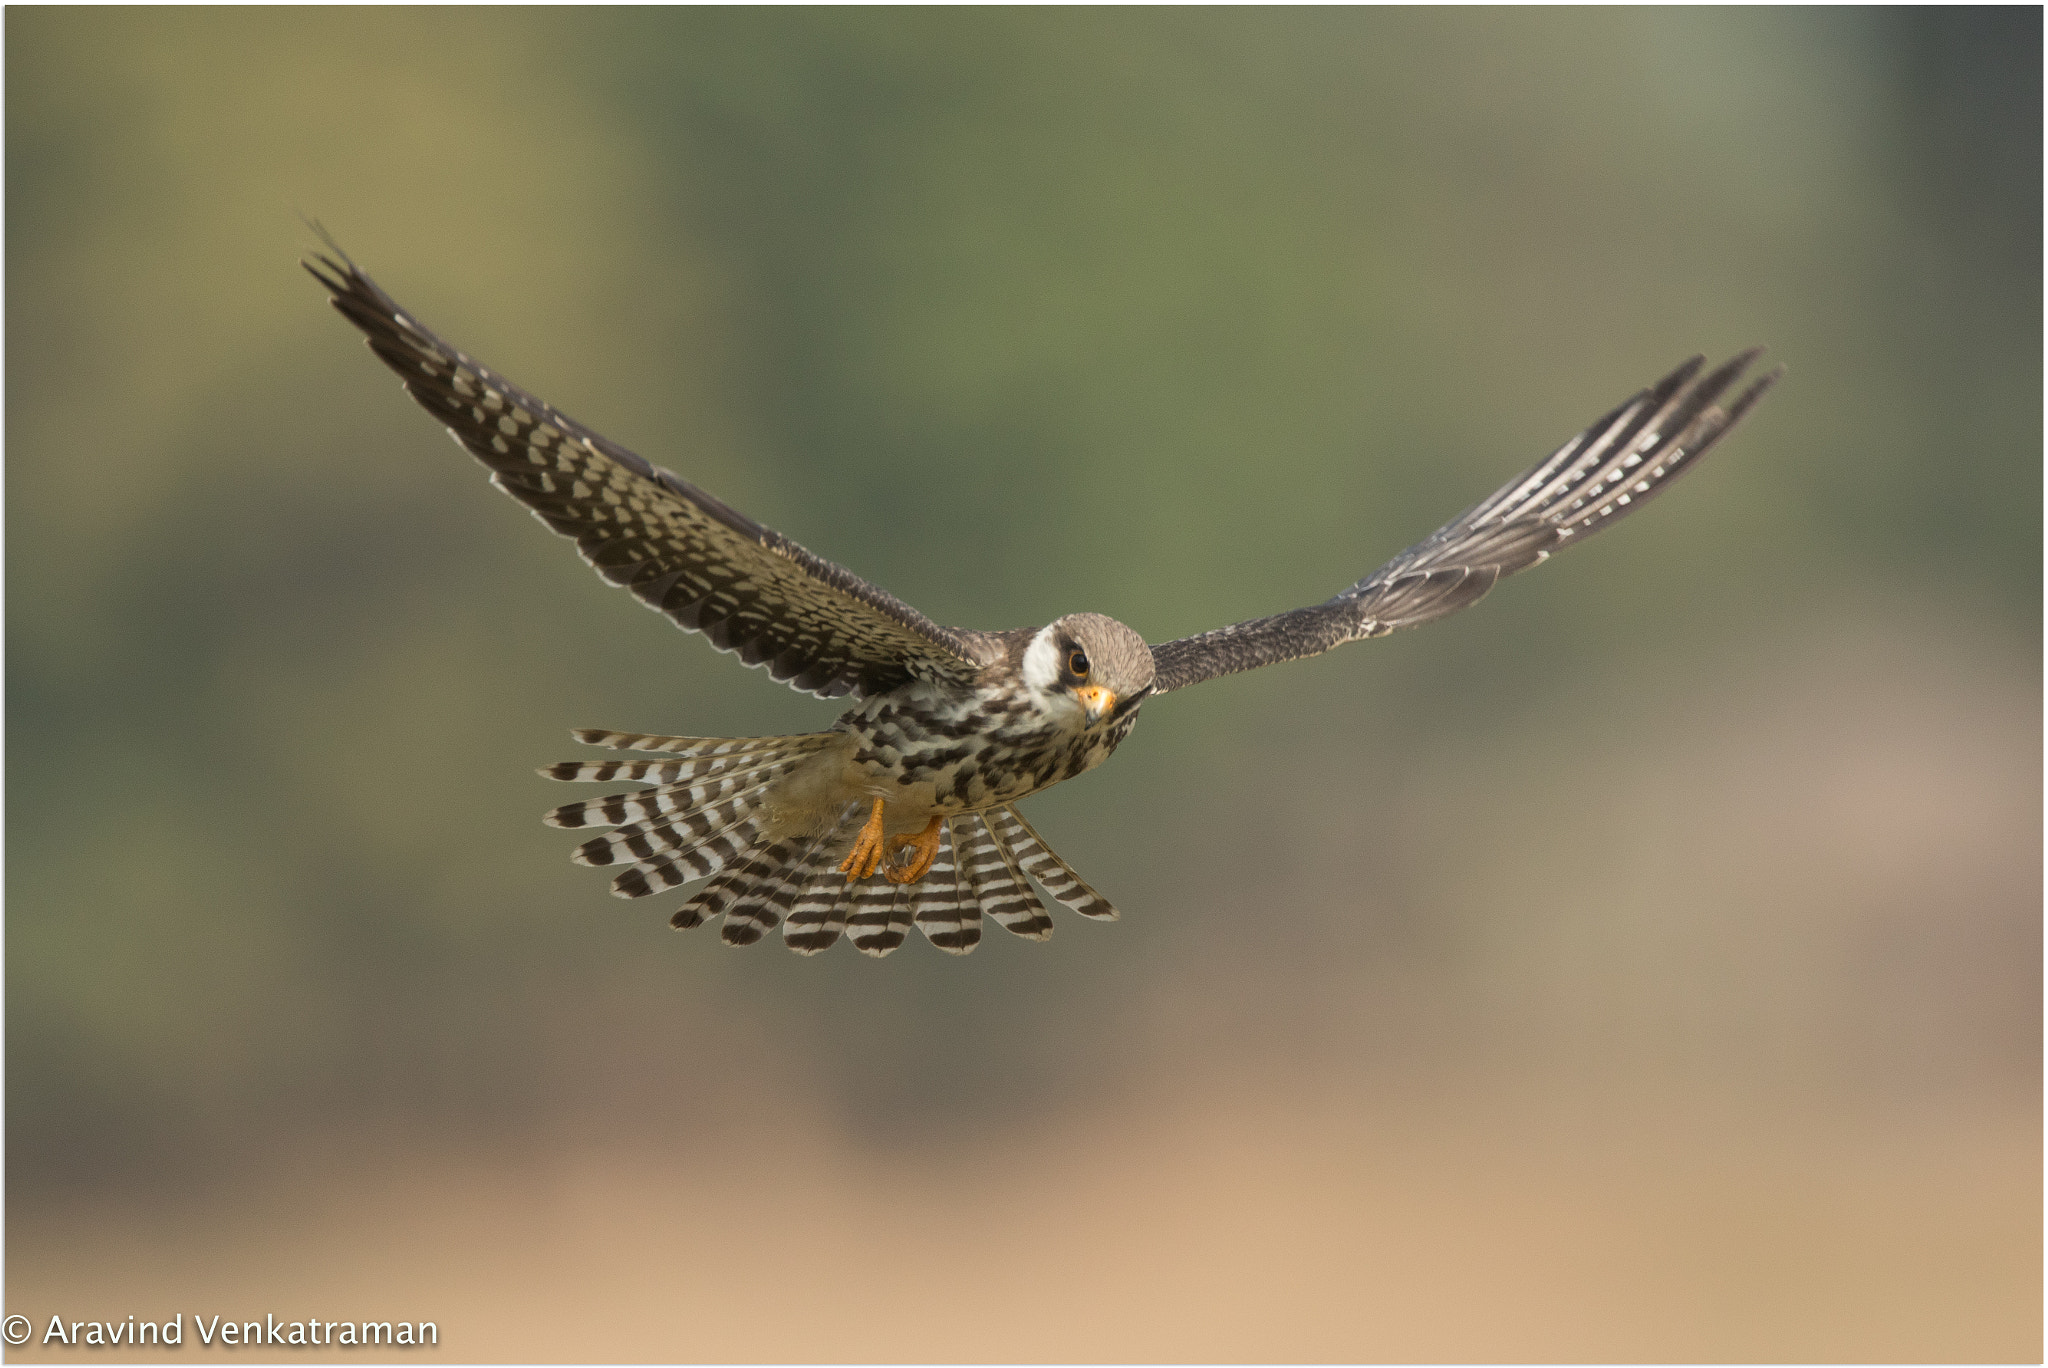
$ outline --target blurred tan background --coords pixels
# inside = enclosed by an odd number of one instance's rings
[[[2038,1359],[2041,1355],[2041,17],[2039,11],[14,11],[7,13],[7,1312],[115,1319],[191,1315],[435,1320],[445,1359]],[[1111,765],[1026,807],[1048,839],[1126,912],[1033,945],[996,934],[975,955],[734,952],[607,892],[538,821],[573,725],[717,735],[821,728],[835,709],[771,686],[603,586],[437,433],[299,271],[306,213],[448,338],[575,415],[946,621],[998,629],[1099,609],[1158,639],[1324,598],[1688,355],[1767,341],[1792,373],[1735,438],[1658,508],[1447,623],[1162,700]]]

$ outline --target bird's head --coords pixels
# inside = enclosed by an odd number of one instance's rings
[[[1097,727],[1129,717],[1152,689],[1155,671],[1151,650],[1137,631],[1101,614],[1079,613],[1066,616],[1035,632],[1024,651],[1021,669],[1025,685],[1050,713],[1069,716],[1078,727]]]

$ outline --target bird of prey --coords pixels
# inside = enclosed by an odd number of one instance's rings
[[[649,787],[560,806],[543,819],[555,828],[611,827],[572,852],[577,864],[618,868],[611,890],[632,899],[709,878],[670,919],[680,929],[721,917],[725,942],[750,945],[778,926],[791,950],[815,955],[845,935],[861,952],[881,957],[901,945],[913,925],[941,950],[964,955],[979,943],[984,917],[1028,939],[1049,937],[1054,925],[1030,884],[1087,918],[1114,919],[1117,911],[1066,864],[1016,810],[1018,801],[1097,766],[1125,739],[1146,701],[1219,676],[1309,656],[1441,617],[1474,603],[1503,578],[1622,519],[1692,468],[1782,374],[1774,369],[1727,399],[1761,349],[1748,350],[1703,376],[1696,356],[1449,523],[1327,601],[1156,645],[1109,616],[1078,611],[1036,628],[989,632],[945,626],[534,398],[433,334],[331,244],[305,265],[413,397],[491,472],[491,482],[576,546],[600,575],[681,626],[798,690],[852,704],[828,730],[795,736],[702,739],[579,729],[578,742],[655,757],[563,762],[540,771],[553,780],[643,783]]]

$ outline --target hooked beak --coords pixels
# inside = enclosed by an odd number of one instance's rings
[[[1084,708],[1087,724],[1093,727],[1117,705],[1117,697],[1112,691],[1100,685],[1089,685],[1074,689],[1074,695]]]
[[[1118,721],[1131,712],[1154,691],[1151,684],[1120,700],[1115,693],[1102,686],[1091,685],[1076,689],[1073,694],[1083,707],[1087,724],[1093,726],[1105,720]]]
[[[1109,716],[1113,722],[1133,711],[1154,691],[1154,685],[1148,685],[1117,703]]]

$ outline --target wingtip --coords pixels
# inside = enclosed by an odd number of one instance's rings
[[[300,212],[299,216],[303,224],[319,238],[324,246],[350,270],[354,270],[354,263],[345,250],[341,248],[333,236],[320,221]]]
[[[1716,394],[1724,390],[1746,371],[1760,353],[1761,348],[1751,348],[1737,353],[1717,367],[1698,383],[1697,390],[1709,394]]]
[[[1773,387],[1785,376],[1787,368],[1783,363],[1779,363],[1752,381],[1728,408],[1727,426],[1731,427]],[[1752,359],[1762,352],[1764,348],[1758,347],[1745,354]]]
[[[1662,380],[1644,392],[1648,395],[1667,395],[1688,384],[1706,364],[1707,358],[1704,353],[1695,353],[1680,363]]]
[[[325,250],[300,257],[300,264],[326,287],[338,293],[347,292],[347,281],[360,274],[352,259],[319,220],[299,211],[298,216],[302,224],[318,238]],[[322,274],[321,266],[331,274]]]
[[[345,278],[348,273],[330,258],[320,255],[316,255],[309,259],[302,256],[299,263],[310,275],[335,297],[349,292]]]

